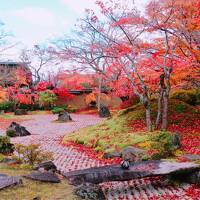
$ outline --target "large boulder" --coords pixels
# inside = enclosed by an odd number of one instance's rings
[[[41,170],[42,169],[44,171],[49,171],[54,173],[58,171],[56,166],[55,165],[52,161],[47,161],[42,163],[41,163],[34,167],[35,170]]]
[[[8,187],[14,186],[20,184],[22,184],[22,179],[19,177],[9,176],[4,174],[0,174],[0,190],[4,189]]]
[[[107,118],[111,116],[111,114],[108,108],[109,107],[103,106],[101,104],[99,112],[99,116],[103,118]]]
[[[11,137],[15,137],[19,136],[20,137],[24,136],[28,136],[32,134],[23,126],[22,126],[15,122],[12,122],[9,127],[8,127],[6,132],[7,134],[7,136]]]
[[[146,151],[145,150],[130,146],[125,148],[121,151],[121,158],[122,156],[123,160],[126,160],[130,162],[135,162],[141,160],[141,159],[146,153]]]
[[[88,183],[86,183],[82,185],[75,188],[74,193],[78,196],[82,198],[80,199],[96,200],[104,200],[106,199],[104,194],[101,188],[100,187],[100,186],[94,184]]]
[[[103,158],[108,159],[117,158],[121,157],[121,153],[119,152],[113,151],[115,152],[108,152],[104,153]]]
[[[58,116],[58,121],[63,122],[67,122],[72,121],[72,119],[70,115],[67,111],[62,111],[64,112],[60,112]]]
[[[27,110],[25,109],[16,109],[14,113],[16,115],[26,115],[27,114]]]
[[[60,183],[61,181],[58,176],[57,174],[50,172],[44,172],[38,171],[36,172],[32,172],[31,174],[25,175],[23,176],[26,178],[34,180],[43,182],[56,183]]]

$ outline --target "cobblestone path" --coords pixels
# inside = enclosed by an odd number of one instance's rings
[[[106,164],[102,161],[99,161],[92,159],[87,155],[83,152],[80,152],[70,147],[65,147],[60,144],[62,137],[66,134],[87,126],[94,125],[102,121],[103,120],[93,115],[84,115],[72,114],[73,122],[65,123],[58,123],[54,122],[57,116],[51,115],[35,115],[31,116],[31,120],[25,121],[21,123],[23,125],[33,134],[30,136],[18,138],[13,138],[11,142],[18,143],[29,144],[30,142],[35,143],[40,143],[43,149],[54,153],[54,161],[60,171],[65,172],[78,169],[82,169],[97,166],[102,166]],[[176,187],[166,186],[161,186],[159,179],[149,179],[147,178],[138,180],[123,182],[112,183],[112,182],[101,184],[102,187],[108,199],[109,200],[153,200],[157,199],[162,200],[200,200],[199,196],[195,197],[191,197],[190,192],[191,185],[185,184]],[[200,188],[195,191],[200,193]]]

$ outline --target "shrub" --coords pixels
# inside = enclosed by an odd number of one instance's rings
[[[35,104],[32,106],[32,110],[35,110],[33,111],[38,110],[44,110],[45,109],[44,106],[37,104]]]
[[[11,128],[9,131],[9,128],[6,132],[6,135],[9,137],[14,137],[16,134],[15,130],[11,130]]]
[[[77,108],[69,105],[67,108],[67,111],[70,113],[75,113],[77,110]]]
[[[59,107],[55,107],[51,110],[53,114],[58,114],[66,110],[64,109]]]
[[[0,110],[3,110],[8,112],[9,111],[13,111],[14,109],[14,102],[9,101],[5,101],[7,102],[0,103]]]
[[[181,113],[183,113],[185,111],[186,107],[186,106],[182,104],[179,104],[175,106],[176,112]]]
[[[9,137],[4,136],[0,136],[0,153],[5,154],[13,153],[14,151],[14,145],[10,143],[10,141]]]
[[[53,154],[50,152],[43,152],[41,149],[39,144],[31,144],[27,146],[20,144],[16,144],[15,147],[17,154],[18,158],[22,163],[32,165],[30,166],[35,166],[33,165],[38,164],[45,161],[52,160],[53,158]]]
[[[47,90],[39,93],[39,101],[40,105],[47,107],[45,108],[50,108],[52,105],[57,99],[56,95],[50,90]]]
[[[17,107],[20,109],[24,109],[29,110],[31,109],[31,105],[27,104],[21,104]]]
[[[165,158],[169,156],[173,155],[173,152],[175,149],[173,142],[173,135],[171,133],[167,132],[158,132],[160,133],[155,133],[157,134],[150,135],[150,149],[154,151],[155,152],[152,156],[153,159],[158,159]]]
[[[189,90],[185,90],[181,89],[182,90],[179,90],[173,93],[171,96],[172,99],[177,99],[182,101],[191,105],[196,105],[198,102],[199,94],[198,90],[193,89]]]

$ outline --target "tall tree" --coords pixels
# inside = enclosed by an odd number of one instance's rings
[[[54,66],[55,68],[56,58],[51,48],[48,48],[44,46],[40,45],[36,45],[32,48],[34,49],[23,49],[21,53],[20,58],[23,61],[21,62],[27,63],[31,70],[32,70],[32,74],[34,79],[34,83],[35,85],[41,81],[44,77],[45,71],[48,72],[47,67],[52,66]]]

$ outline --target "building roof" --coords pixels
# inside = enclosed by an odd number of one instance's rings
[[[10,66],[15,65],[26,65],[30,63],[27,63],[22,62],[8,61],[0,61],[0,65],[12,65]]]

